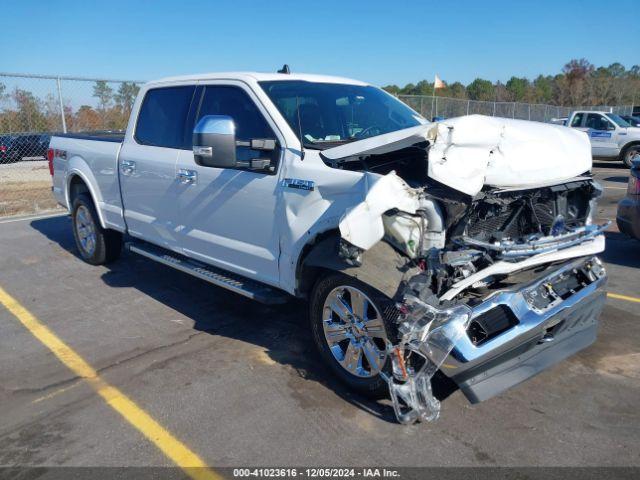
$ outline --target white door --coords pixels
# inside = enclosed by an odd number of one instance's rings
[[[585,125],[592,147],[592,155],[595,157],[614,157],[618,155],[616,125],[600,113],[586,113]]]
[[[258,158],[270,158],[274,171],[252,171],[245,169],[224,169],[197,165],[191,152],[183,151],[178,155],[177,170],[190,176],[189,183],[181,184],[178,198],[179,242],[185,255],[269,284],[278,285],[279,229],[277,224],[280,194],[277,164],[281,154],[279,148],[270,152],[253,150],[246,146],[237,146],[236,151],[237,159],[243,161]],[[281,144],[273,124],[258,106],[252,93],[240,84],[226,84],[207,84],[203,90],[195,122],[206,115],[229,115],[234,119],[236,130],[236,141],[244,141],[260,138],[276,139]]]
[[[185,145],[185,126],[190,106],[196,86],[177,86],[164,88],[150,89],[145,95],[137,121],[134,135],[123,143],[119,157],[120,180],[124,207],[124,215],[129,233],[133,236],[173,250],[177,249],[175,222],[177,215],[176,199],[180,191],[180,184],[176,177],[176,161],[182,148],[192,148]]]

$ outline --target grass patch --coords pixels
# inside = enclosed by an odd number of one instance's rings
[[[37,213],[48,211],[60,208],[54,198],[51,188],[51,180],[47,181],[34,181],[0,182],[0,216]]]

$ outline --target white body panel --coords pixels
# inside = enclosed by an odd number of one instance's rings
[[[124,140],[119,159],[120,173],[120,181],[124,206],[124,216],[129,234],[133,236],[172,250],[178,250],[175,228],[179,217],[175,199],[179,191],[179,184],[176,180],[176,162],[180,150],[176,149],[142,145]]]
[[[50,147],[67,151],[67,159],[54,158],[53,192],[58,202],[67,208],[71,208],[69,201],[69,185],[73,176],[78,175],[88,187],[95,202],[102,226],[124,232],[125,228],[118,178],[117,161],[121,144],[116,142],[83,140],[71,138],[53,137]]]

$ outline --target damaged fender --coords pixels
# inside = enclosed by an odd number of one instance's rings
[[[365,173],[368,187],[364,200],[353,208],[349,209],[339,223],[340,235],[349,243],[363,250],[368,250],[383,238],[385,231],[382,215],[389,210],[397,209],[414,215],[419,206],[419,197],[418,192],[410,187],[399,177],[393,173],[382,176]]]
[[[385,242],[380,242],[361,254],[360,265],[354,265],[338,255],[340,239],[337,235],[325,239],[317,243],[305,258],[303,262],[303,268],[313,267],[334,270],[358,279],[381,292],[391,299],[398,298],[402,290],[403,279],[409,275],[415,274],[420,270],[408,266],[406,258]]]

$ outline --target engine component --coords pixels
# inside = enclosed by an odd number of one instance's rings
[[[561,234],[586,225],[590,211],[590,200],[600,195],[600,190],[590,178],[565,184],[524,191],[487,191],[472,203],[468,213],[455,227],[453,237],[463,235],[478,241],[492,243],[507,240],[520,243],[536,236],[548,236]]]

